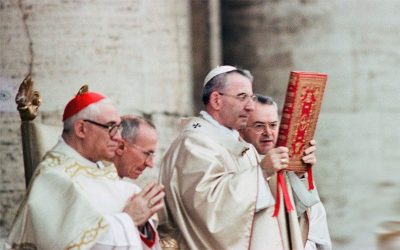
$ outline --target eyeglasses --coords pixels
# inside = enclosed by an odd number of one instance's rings
[[[264,123],[257,123],[251,126],[247,126],[252,129],[258,134],[264,133],[267,129],[268,128],[271,130],[277,130],[278,128],[278,122],[271,122],[266,124]]]
[[[135,144],[128,144],[131,146],[135,147],[137,149],[146,156],[146,160],[149,159],[153,159],[155,157],[155,153],[152,151],[151,150],[147,151],[141,147]]]
[[[120,129],[121,131],[121,124],[118,124],[114,123],[107,125],[108,124],[103,124],[87,119],[82,120],[85,122],[88,122],[94,125],[107,129],[110,136],[111,137],[115,136]]]
[[[244,93],[237,95],[231,95],[224,93],[218,92],[219,95],[225,96],[232,97],[240,101],[241,102],[249,103],[247,102],[251,101],[256,102],[257,100],[257,96],[253,94],[254,95],[249,95]]]

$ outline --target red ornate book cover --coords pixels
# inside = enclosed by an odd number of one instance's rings
[[[307,171],[307,165],[302,162],[301,160],[304,150],[308,147],[310,140],[313,139],[320,110],[327,79],[327,75],[322,73],[304,72],[298,71],[294,71],[290,73],[290,76],[285,101],[282,112],[282,116],[278,138],[277,146],[286,146],[289,150],[289,158],[288,171],[303,172]]]

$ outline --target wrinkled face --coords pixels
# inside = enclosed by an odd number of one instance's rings
[[[275,106],[266,104],[256,103],[255,110],[251,113],[247,123],[247,127],[241,131],[243,138],[248,142],[254,145],[259,154],[266,154],[270,149],[274,148],[277,141],[279,128],[278,114]]]
[[[119,177],[128,177],[132,179],[138,178],[147,167],[152,167],[157,144],[157,135],[155,129],[145,125],[140,125],[136,139],[134,145],[124,141],[124,148],[120,160],[116,165]]]
[[[247,78],[240,74],[235,72],[227,75],[226,83],[226,87],[221,91],[219,96],[220,100],[220,112],[219,110],[220,123],[225,126],[232,129],[237,129],[245,127],[247,123],[247,120],[250,114],[254,109],[254,101],[250,98],[253,96],[252,85],[251,81]]]
[[[100,160],[104,160],[111,161],[115,155],[115,150],[116,150],[121,139],[120,130],[115,135],[111,136],[108,129],[89,122],[85,122],[85,126],[88,130],[87,136],[85,139],[85,149],[87,158],[92,161],[96,162]],[[102,104],[101,107],[102,112],[92,121],[105,125],[110,126],[114,124],[120,124],[121,120],[119,115],[115,108],[112,104],[108,103],[109,104]]]

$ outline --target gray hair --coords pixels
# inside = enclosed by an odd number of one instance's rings
[[[225,88],[227,75],[235,72],[240,74],[244,76],[250,80],[252,83],[253,81],[253,77],[249,70],[238,68],[235,70],[231,71],[217,75],[207,82],[203,88],[202,96],[202,100],[205,106],[209,103],[210,96],[212,92],[217,91],[221,91]]]
[[[278,110],[278,108],[277,104],[273,99],[272,97],[259,94],[256,94],[257,98],[257,103],[268,105],[272,105],[273,106]]]
[[[125,116],[121,118],[121,125],[122,129],[121,134],[122,139],[129,143],[135,144],[136,140],[140,126],[147,126],[156,129],[155,125],[151,122],[141,117],[127,116]]]
[[[113,104],[111,100],[107,98],[106,98],[99,101],[88,106],[74,115],[70,117],[63,122],[63,132],[68,132],[72,130],[75,122],[79,120],[88,119],[92,120],[96,120],[98,116],[102,113],[102,107],[105,105]]]

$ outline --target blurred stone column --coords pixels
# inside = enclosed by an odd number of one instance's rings
[[[239,66],[250,70],[255,77],[254,86],[254,92],[270,95],[274,97],[281,106],[283,103],[290,69],[293,64],[291,49],[286,43],[294,34],[296,29],[301,23],[296,23],[296,12],[290,17],[291,6],[291,1],[277,1],[243,0],[232,1],[226,0],[222,0],[221,4],[223,51],[223,63]]]
[[[194,108],[195,114],[202,108],[201,93],[203,85],[203,81],[205,76],[211,68],[221,64],[222,53],[221,48],[221,38],[220,29],[221,25],[220,20],[220,0],[193,0],[191,3],[192,37],[193,82],[194,83],[193,88]]]

